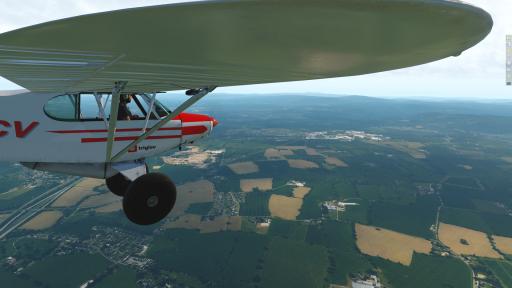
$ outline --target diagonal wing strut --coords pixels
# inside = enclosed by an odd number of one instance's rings
[[[122,90],[126,87],[127,82],[116,82],[112,92],[111,108],[110,115],[109,123],[107,140],[106,155],[106,163],[111,162],[112,151],[116,129],[117,123],[118,113],[119,107],[120,97]]]

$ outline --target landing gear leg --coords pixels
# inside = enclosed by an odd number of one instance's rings
[[[157,223],[166,217],[175,205],[177,193],[175,185],[170,178],[163,174],[159,173],[149,173],[138,178],[130,185],[124,196],[123,203],[123,209],[128,219],[136,224],[143,225],[149,225]]]
[[[116,175],[106,179],[106,184],[108,188],[113,194],[123,197],[128,189],[128,187],[133,183],[121,173],[116,174]]]

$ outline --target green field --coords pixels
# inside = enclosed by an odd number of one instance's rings
[[[318,245],[312,245],[299,241],[276,237],[271,240],[268,251],[266,252],[263,269],[261,287],[271,288],[286,287],[307,288],[324,286],[327,272],[328,262],[328,254],[326,248]]]
[[[273,219],[273,220],[270,226],[268,234],[271,236],[279,236],[283,238],[287,238],[296,240],[301,241],[305,240],[308,232],[308,225],[304,223],[296,221],[288,221],[277,219]]]
[[[269,201],[272,194],[265,192],[251,192],[246,195],[246,199],[244,203],[240,205],[240,215],[245,216],[269,216],[270,212],[268,208]]]
[[[486,260],[482,260],[482,261],[492,272],[498,279],[503,286],[506,287],[512,287],[512,264],[509,262],[504,261]]]
[[[472,288],[472,278],[470,270],[464,263],[459,260],[451,258],[434,256],[429,256],[421,254],[414,254],[412,265],[408,267],[377,258],[372,260],[378,267],[382,269],[386,281],[394,288],[426,288],[439,287],[462,288]]]
[[[94,286],[96,288],[110,288],[114,287],[133,288],[137,288],[136,282],[136,272],[129,268],[122,266],[116,268],[108,275],[97,281]]]
[[[370,207],[370,224],[374,226],[385,228],[399,232],[429,239],[433,237],[430,227],[435,223],[437,210],[439,203],[436,196],[432,195],[422,196],[417,198],[415,203],[406,205],[387,202],[377,202]]]
[[[186,211],[186,213],[194,214],[199,215],[207,215],[210,210],[212,209],[213,205],[213,203],[212,202],[208,202],[206,203],[194,203],[189,206]]]
[[[15,247],[15,252],[11,255],[18,258],[22,258],[36,260],[40,260],[46,256],[47,256],[57,247],[59,243],[51,240],[38,239],[28,238],[23,238],[13,243],[13,247]]]
[[[51,256],[41,261],[37,262],[25,270],[23,274],[28,276],[31,280],[53,288],[60,288],[77,287],[86,282],[93,279],[104,271],[108,266],[109,262],[99,255],[79,254],[74,255],[58,256]]]
[[[343,222],[328,221],[318,225],[310,226],[307,237],[308,243],[315,245],[320,245],[328,248],[329,262],[328,274],[327,278],[329,283],[341,284],[345,285],[350,273],[362,273],[372,268],[369,262],[358,251],[356,247],[353,228],[351,224]]]
[[[157,268],[186,273],[206,283],[220,287],[252,287],[259,275],[262,268],[264,252],[268,241],[265,237],[253,233],[237,232],[232,232],[205,234],[200,234],[196,231],[184,230],[172,230],[156,238],[148,253],[156,262]]]
[[[492,233],[491,229],[484,219],[483,219],[478,211],[462,209],[444,207],[441,211],[440,217],[440,221],[445,223],[459,226],[480,231],[487,233]]]

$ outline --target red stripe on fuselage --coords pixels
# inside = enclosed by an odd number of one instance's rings
[[[47,131],[51,133],[62,134],[75,134],[94,133],[106,133],[109,131],[105,129],[98,129],[94,130],[63,130]],[[120,128],[115,130],[117,131],[115,132],[140,132],[144,129],[142,128]],[[178,131],[182,128],[176,127],[174,128],[161,128],[157,131]],[[150,128],[147,128],[146,131],[150,131]]]
[[[204,133],[208,131],[208,128],[204,126],[192,126],[188,127],[182,127],[182,135],[172,135],[154,136],[150,136],[145,139],[148,140],[154,140],[171,139],[175,139],[180,138],[183,136],[199,135]],[[107,142],[107,137],[100,137],[98,138],[82,138],[80,143],[98,143]],[[139,136],[128,136],[124,137],[115,137],[114,140],[115,142],[126,141],[133,141],[139,138]]]
[[[167,135],[163,136],[150,136],[145,140],[155,140],[170,139],[174,139],[181,138],[181,135]],[[108,138],[82,138],[80,143],[98,143],[107,142]],[[136,140],[140,136],[129,136],[125,137],[115,137],[114,140],[115,142],[128,141],[132,141]]]

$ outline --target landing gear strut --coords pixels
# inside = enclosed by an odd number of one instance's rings
[[[132,182],[121,173],[116,174],[116,175],[106,179],[106,184],[109,190],[114,194],[118,196],[123,197],[128,189]]]

